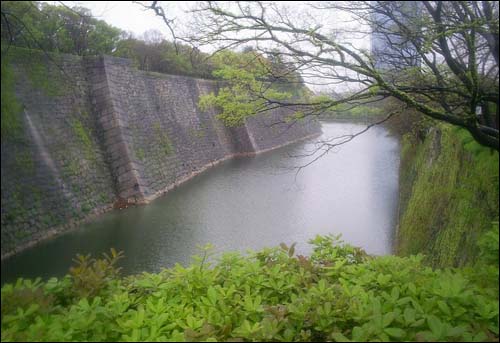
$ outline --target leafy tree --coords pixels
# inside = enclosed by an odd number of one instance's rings
[[[159,31],[149,30],[143,35],[142,39],[135,38],[132,34],[118,42],[116,51],[112,55],[132,59],[139,69],[149,71],[164,73],[194,76],[206,78],[211,78],[212,67],[211,63],[207,60],[207,55],[202,53],[198,50],[186,45],[172,43],[167,41]]]
[[[89,10],[82,7],[76,7],[70,8],[62,5],[56,6],[45,3],[31,2],[3,1],[1,7],[2,19],[1,24],[2,50],[7,49],[10,44],[21,47],[40,49],[46,51],[84,55],[109,54],[113,52],[122,33],[120,29],[110,26],[106,22],[93,18]]]
[[[272,99],[262,95],[256,107],[267,107],[300,105],[303,109],[310,105],[306,114],[316,114],[342,103],[373,101],[373,97],[398,99],[405,107],[413,108],[428,117],[464,128],[481,144],[499,150],[498,114],[499,103],[498,62],[498,3],[491,1],[474,2],[428,1],[418,2],[413,9],[402,2],[377,1],[373,2],[337,2],[314,4],[308,8],[302,4],[298,12],[272,2],[202,2],[195,10],[198,25],[191,35],[185,38],[197,46],[216,46],[221,50],[251,43],[261,54],[285,57],[297,66],[308,82],[324,85],[344,83],[357,87],[357,91],[339,99],[310,99],[308,103],[298,102],[294,99]],[[373,55],[364,47],[357,47],[348,37],[358,34],[371,34],[373,30],[393,45],[391,49]],[[339,22],[335,28],[317,20],[327,13],[332,23]],[[377,60],[384,57],[393,62],[381,67]],[[356,28],[346,24],[349,20],[357,23]],[[159,7],[156,1],[150,7]],[[482,114],[478,115],[478,108],[482,108]],[[340,18],[348,18],[342,24]]]
[[[52,52],[65,53],[81,55],[94,55],[105,54],[132,59],[139,69],[158,72],[211,78],[212,66],[207,60],[207,56],[195,48],[185,45],[168,42],[164,37],[162,33],[156,30],[150,30],[144,33],[142,37],[136,38],[131,34],[127,34],[103,21],[93,18],[89,9],[82,7],[68,7],[64,5],[55,6],[47,3],[31,2],[2,1],[1,23],[2,53],[8,52],[10,45]]]
[[[267,59],[262,55],[253,51],[249,51],[245,53],[237,53],[230,51],[225,51],[214,55],[213,59],[216,69],[213,74],[217,78],[222,79],[224,82],[217,95],[213,94],[201,97],[200,102],[200,108],[205,109],[212,107],[218,107],[223,111],[218,116],[229,126],[241,125],[245,118],[259,113],[268,109],[264,98],[283,100],[291,97],[290,93],[275,89],[271,81],[268,77],[273,71],[280,72],[276,66],[277,64]],[[284,77],[275,73],[273,78]]]

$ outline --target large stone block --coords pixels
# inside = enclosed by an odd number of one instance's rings
[[[74,88],[63,96],[50,96],[31,84],[22,64],[15,67],[19,77],[16,86],[16,95],[21,101],[33,125],[27,128],[22,143],[7,144],[2,142],[1,162],[2,174],[2,205],[1,214],[2,230],[2,256],[13,251],[16,246],[32,241],[50,231],[55,222],[46,218],[56,218],[62,225],[75,218],[84,218],[80,205],[102,206],[103,193],[110,202],[118,197],[140,203],[151,199],[217,162],[235,155],[253,153],[274,148],[319,132],[319,125],[311,121],[290,125],[268,125],[274,121],[282,121],[289,113],[283,110],[272,111],[269,116],[252,118],[239,128],[228,128],[218,121],[214,111],[201,111],[197,105],[200,95],[218,91],[218,84],[213,81],[180,76],[150,74],[134,69],[130,60],[110,57],[87,57],[83,60],[77,56],[64,55],[62,64],[67,74],[71,75]],[[15,233],[23,224],[31,222],[34,232],[19,240]],[[22,213],[14,218],[13,213]]]

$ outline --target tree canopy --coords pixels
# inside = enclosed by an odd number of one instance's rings
[[[221,111],[218,117],[228,126],[236,126],[242,124],[246,118],[260,113],[269,109],[266,99],[273,99],[277,101],[284,101],[293,97],[308,96],[307,88],[303,87],[303,82],[299,74],[295,72],[293,67],[287,64],[279,58],[273,58],[273,55],[266,56],[252,49],[245,49],[245,52],[238,53],[231,51],[222,51],[212,56],[212,62],[215,69],[212,75],[217,79],[224,80],[217,94],[212,93],[201,97],[199,106],[204,110],[212,107],[218,107]]]
[[[260,54],[277,56],[293,64],[308,83],[321,85],[352,84],[357,90],[337,99],[325,97],[299,101],[295,98],[283,99],[271,98],[263,91],[257,104],[269,107],[298,105],[306,114],[315,114],[335,107],[340,103],[361,103],[378,99],[393,98],[431,118],[465,128],[480,144],[499,150],[498,115],[498,3],[491,1],[474,2],[428,1],[418,2],[411,8],[403,2],[378,1],[374,2],[324,2],[289,9],[276,2],[201,2],[193,12],[196,16],[196,27],[183,39],[198,47],[209,46],[222,50],[251,45]],[[387,49],[372,53],[365,46],[353,44],[353,34],[368,37],[374,32],[386,42]],[[319,20],[326,12],[328,20]],[[154,2],[150,7],[159,7],[160,3]]]
[[[498,150],[499,146],[498,3],[493,1],[445,1],[393,2],[389,1],[325,2],[290,7],[272,2],[200,2],[191,14],[195,24],[190,33],[170,43],[157,31],[146,32],[140,39],[93,17],[88,9],[30,1],[25,2],[3,1],[1,7],[2,56],[11,45],[81,55],[108,54],[132,59],[143,70],[211,78],[222,78],[233,87],[240,86],[239,94],[225,102],[227,123],[241,121],[245,116],[281,106],[296,106],[302,115],[313,115],[334,109],[340,104],[361,104],[392,98],[428,117],[464,128],[481,144]],[[314,97],[302,87],[304,83],[318,87],[351,85],[350,90],[334,97]],[[230,75],[230,66],[219,64],[222,50],[234,50],[240,46],[245,54],[233,60],[235,72]],[[170,30],[172,22],[158,1],[143,6],[162,16]],[[238,66],[239,62],[253,54],[253,71]],[[214,60],[201,50],[208,46],[214,54]],[[372,49],[358,41],[365,41],[372,36]],[[221,105],[216,97],[204,104]],[[242,113],[237,106],[247,106]],[[231,106],[234,118],[228,113]],[[290,84],[300,85],[292,89]]]
[[[1,24],[2,62],[4,54],[8,54],[10,46],[14,46],[32,49],[37,49],[49,52],[75,54],[80,56],[105,54],[132,59],[137,67],[143,70],[208,78],[212,76],[212,67],[205,54],[185,44],[175,44],[166,40],[161,31],[153,30],[145,32],[140,38],[121,30],[93,17],[89,9],[80,6],[70,7],[63,5],[55,5],[33,1],[1,1]]]
[[[147,71],[193,76],[204,78],[212,78],[213,65],[208,59],[208,55],[203,53],[199,50],[183,44],[175,44],[166,40],[160,31],[150,30],[145,32],[143,36],[139,38],[129,34],[124,36],[117,44],[116,49],[113,53],[114,56],[128,58],[132,59],[139,69]]]
[[[76,7],[56,6],[45,3],[26,1],[3,1],[1,7],[2,14],[1,29],[2,44],[8,47],[11,43],[16,46],[28,48],[41,49],[46,51],[84,55],[110,54],[114,51],[122,33],[120,29],[111,26],[105,22],[92,17],[90,10],[82,7]]]

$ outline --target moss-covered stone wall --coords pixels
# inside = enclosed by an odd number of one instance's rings
[[[238,128],[225,128],[215,117],[216,113],[201,111],[197,107],[199,95],[218,90],[217,82],[192,78],[142,72],[134,68],[129,60],[109,57],[86,57],[47,54],[43,52],[12,47],[7,58],[2,60],[1,213],[1,252],[3,258],[92,216],[127,203],[146,203],[196,174],[225,159],[270,149],[319,133],[321,128],[317,122],[307,121],[270,127],[268,122],[258,117]],[[281,121],[287,113],[270,113],[269,119]]]
[[[446,125],[439,125],[430,129],[424,140],[420,142],[408,135],[403,139],[401,157],[400,190],[400,220],[397,235],[396,252],[401,255],[424,253],[432,266],[461,266],[473,262],[477,256],[476,242],[481,233],[491,228],[494,221],[498,221],[499,211],[499,162],[498,153],[490,149],[482,147],[473,140],[469,133],[464,130]]]
[[[73,222],[105,210],[113,200],[115,192],[110,172],[99,140],[96,119],[92,114],[85,69],[81,59],[75,56],[46,54],[40,51],[21,49],[12,47],[8,57],[2,64],[2,105],[5,100],[13,104],[2,110],[1,165],[1,246],[2,256],[34,243],[57,231],[63,230]],[[4,128],[4,118],[10,122]],[[4,69],[8,71],[5,79]]]

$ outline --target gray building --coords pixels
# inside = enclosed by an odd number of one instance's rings
[[[421,3],[412,1],[372,1],[370,3],[374,9],[371,14],[371,25],[372,29],[371,40],[371,52],[377,68],[390,71],[395,71],[414,66],[420,66],[420,59],[413,43],[411,42],[419,39],[418,21],[422,11]],[[412,36],[401,30],[401,26],[408,27],[412,33]]]

